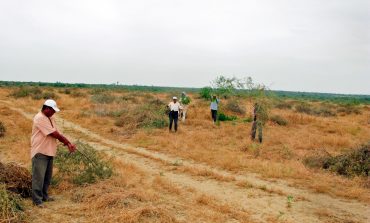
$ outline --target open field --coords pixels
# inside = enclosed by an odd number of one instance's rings
[[[63,182],[52,188],[52,192],[57,198],[56,202],[48,204],[47,209],[39,210],[26,201],[26,220],[33,222],[194,222],[370,222],[370,176],[342,176],[314,165],[309,161],[324,155],[336,156],[350,151],[370,142],[370,106],[366,101],[351,103],[316,100],[301,100],[293,97],[285,99],[274,98],[272,102],[271,118],[264,129],[264,143],[260,144],[249,140],[250,120],[253,98],[235,97],[221,100],[221,111],[230,116],[237,116],[236,120],[213,125],[211,121],[208,101],[201,99],[195,91],[189,94],[192,100],[188,110],[188,119],[179,125],[177,134],[168,132],[166,116],[162,110],[173,95],[178,93],[175,88],[164,91],[144,91],[121,89],[53,87],[44,86],[39,88],[29,87],[21,90],[17,87],[0,87],[0,120],[8,130],[0,140],[0,161],[7,162],[14,161],[30,167],[29,141],[33,117],[39,110],[45,98],[54,97],[62,111],[56,115],[59,128],[67,136],[87,143],[111,158],[116,173],[112,178],[87,186],[78,186]]]

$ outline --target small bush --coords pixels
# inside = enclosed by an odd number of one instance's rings
[[[182,105],[186,105],[190,104],[191,100],[189,96],[184,96],[186,97],[181,97],[180,101]]]
[[[80,91],[76,90],[75,90],[73,91],[72,91],[70,95],[72,95],[70,96],[76,98],[81,97],[86,97],[86,94]]]
[[[36,87],[19,87],[19,88],[13,91],[10,95],[11,97],[18,98],[26,97],[31,96],[40,95],[42,94],[42,90],[40,88]]]
[[[331,105],[323,104],[322,104],[318,107],[314,107],[314,106],[306,102],[301,102],[301,103],[295,106],[295,108],[296,112],[303,113],[316,116],[321,116],[325,117],[336,116],[336,113]]]
[[[67,95],[71,94],[71,89],[70,88],[67,88],[60,90],[59,93],[67,94]]]
[[[150,99],[147,103],[139,104],[130,110],[126,112],[116,119],[114,124],[119,127],[127,126],[131,127],[142,128],[162,128],[168,125],[168,119],[166,115],[166,103],[165,103],[159,99],[155,98],[156,99]]]
[[[340,106],[337,110],[338,113],[341,113],[349,115],[352,114],[361,114],[361,110],[359,106],[351,104],[344,104]]]
[[[59,148],[58,153],[55,159],[55,165],[59,172],[55,176],[56,180],[66,178],[71,182],[78,185],[89,184],[93,183],[100,179],[105,179],[110,177],[113,173],[112,167],[109,162],[104,160],[103,158],[95,149],[88,145],[78,142],[77,147],[78,151],[72,154],[71,154],[64,148]]]
[[[119,101],[123,101],[124,102],[129,101],[133,103],[137,103],[138,101],[139,100],[135,97],[131,95],[124,95],[120,97],[119,100]]]
[[[305,102],[303,102],[299,103],[299,104],[295,106],[295,110],[300,113],[311,114],[312,114],[312,108],[309,104]]]
[[[0,121],[0,137],[4,137],[5,135],[6,129],[3,123]]]
[[[270,117],[270,121],[271,121],[281,126],[285,126],[288,125],[288,121],[284,118],[278,115],[274,115]]]
[[[279,101],[275,104],[275,108],[282,109],[286,109],[288,110],[293,108],[292,104],[284,100],[280,101]]]
[[[153,120],[150,124],[151,127],[158,128],[162,128],[167,126],[167,121],[162,119],[155,119],[157,120]]]
[[[116,110],[112,110],[103,106],[99,106],[94,109],[94,113],[98,116],[107,117],[112,117],[116,118],[121,116],[123,116],[121,115],[128,111],[126,109]]]
[[[17,195],[7,191],[5,184],[0,184],[0,222],[22,222],[22,221],[24,217],[23,207],[21,198]]]
[[[138,127],[157,128],[162,128],[166,126],[168,121],[166,115],[165,117],[166,112],[166,108],[165,103],[159,100],[152,100],[149,104],[145,104],[140,106],[137,108],[136,112]]]
[[[206,100],[210,100],[212,96],[212,93],[213,91],[211,87],[205,87],[201,89],[199,93],[200,98],[202,98]]]
[[[311,168],[323,168],[323,166],[326,160],[332,157],[331,156],[325,149],[318,149],[314,151],[313,152],[311,155],[305,157],[303,160],[304,165]]]
[[[246,113],[246,109],[240,106],[240,102],[236,100],[229,100],[231,101],[227,101],[229,102],[227,103],[225,108],[229,111],[242,115],[244,115]]]
[[[314,115],[326,117],[336,116],[337,115],[336,112],[327,107],[323,106],[320,106],[320,107],[313,110],[312,112]]]
[[[250,117],[243,119],[244,124],[245,123],[248,123],[253,122],[253,118],[251,117]]]
[[[313,168],[321,168],[329,170],[338,174],[350,177],[357,176],[363,176],[368,177],[370,172],[370,144],[366,145],[345,154],[337,156],[332,156],[324,150],[318,150],[312,155],[305,158],[302,162],[307,166]]]
[[[103,94],[107,91],[105,89],[101,88],[93,88],[89,93],[92,95],[101,94]]]
[[[235,116],[228,116],[225,114],[221,112],[218,114],[218,120],[221,121],[232,121],[237,119],[237,117]]]
[[[10,96],[15,98],[30,97],[35,100],[46,99],[55,99],[59,97],[53,92],[43,92],[40,88],[36,87],[21,87],[13,91],[10,95]]]
[[[31,197],[31,190],[32,184],[31,175],[30,171],[26,168],[19,165],[13,162],[4,164],[0,162],[0,182],[1,184],[5,184],[7,190],[20,195],[25,198],[30,197]]]
[[[370,144],[363,147],[342,155],[337,156],[326,159],[323,165],[323,168],[337,173],[341,175],[353,177],[351,176],[369,176],[370,170]]]
[[[115,96],[107,93],[102,93],[98,94],[93,94],[95,95],[91,96],[91,100],[93,103],[102,104],[109,104],[113,102],[116,98]]]

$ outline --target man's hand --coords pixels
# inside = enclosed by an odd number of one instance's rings
[[[68,142],[67,146],[71,154],[72,153],[76,151],[76,145],[69,143]]]

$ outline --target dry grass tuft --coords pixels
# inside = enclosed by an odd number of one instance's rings
[[[31,186],[32,188],[31,176],[30,172],[25,168],[15,163],[10,163],[4,164],[0,162],[0,183],[1,183],[5,185],[7,190],[11,191],[20,195],[23,197],[30,197],[31,195]]]
[[[143,207],[128,212],[123,216],[119,217],[122,222],[134,223],[139,222],[147,223],[145,222],[156,223],[173,223],[177,222],[175,218],[170,215],[167,211],[161,208],[153,207]]]
[[[94,219],[93,222],[98,222],[102,221],[107,222],[177,222],[174,216],[162,205],[157,205],[158,197],[159,196],[147,190],[148,184],[142,181],[140,187],[136,187],[142,179],[137,178],[137,173],[131,172],[126,176],[132,178],[127,180],[119,176],[118,176],[113,179],[102,181],[92,185],[82,188],[74,188],[71,199],[74,203],[78,203],[79,211],[83,211],[89,219]],[[166,182],[155,178],[153,187],[158,187],[159,191],[164,189],[159,186],[164,185],[171,186]],[[124,168],[137,171],[128,166]]]

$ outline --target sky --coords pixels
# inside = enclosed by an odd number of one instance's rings
[[[280,90],[358,94],[370,94],[370,0],[364,0],[231,0],[145,0],[132,1],[118,0],[66,0],[60,1],[48,0],[44,1],[34,0],[0,0],[0,80],[17,81],[34,81],[78,83],[111,83],[184,87],[201,87],[210,85],[210,81],[221,75],[240,78],[251,76],[256,83],[263,83],[271,89]]]

